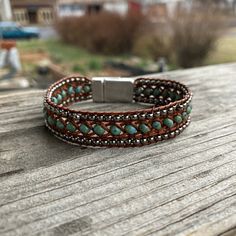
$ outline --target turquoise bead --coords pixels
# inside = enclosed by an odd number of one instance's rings
[[[180,123],[182,122],[182,117],[178,115],[174,117],[174,121],[179,124]]]
[[[121,134],[121,129],[114,125],[113,124],[110,128],[110,131],[112,135],[116,136]]]
[[[181,95],[177,94],[176,93],[175,99],[176,101],[181,99],[182,98]]]
[[[68,89],[68,92],[70,95],[75,93],[74,89],[71,85]]]
[[[56,123],[56,127],[59,129],[64,129],[64,124],[59,120],[57,120]]]
[[[91,91],[91,87],[87,85],[86,84],[83,88],[83,90],[85,93],[89,93]]]
[[[171,101],[175,101],[176,97],[176,93],[174,92],[169,91],[168,94],[168,96],[173,100]]]
[[[169,91],[166,89],[162,92],[162,96],[165,98],[169,96],[168,95]]]
[[[129,134],[133,135],[137,133],[137,130],[134,126],[130,125],[126,125],[125,127],[125,131]]]
[[[154,96],[159,96],[161,93],[160,89],[156,88],[153,93]]]
[[[144,90],[144,93],[146,96],[150,96],[152,94],[153,90],[151,88],[147,88]]]
[[[152,123],[152,127],[157,130],[160,130],[162,127],[161,123],[159,121],[155,121]]]
[[[81,133],[86,134],[88,134],[90,131],[89,127],[87,125],[83,124],[81,124],[79,128],[79,131],[80,129]]]
[[[192,110],[192,106],[190,105],[188,106],[186,112],[187,110],[187,114],[191,114]]]
[[[75,93],[76,92],[78,94],[82,92],[82,88],[80,86],[76,87]]]
[[[101,126],[99,125],[95,125],[93,129],[95,133],[99,136],[101,136],[105,133],[105,129]]]
[[[67,95],[65,90],[62,90],[61,93],[62,97],[65,98],[66,98]]]
[[[142,94],[143,90],[143,88],[141,87],[139,87],[135,89],[135,94],[138,96]]]
[[[57,105],[58,101],[56,97],[52,97],[51,100],[55,105],[56,103]]]
[[[148,133],[149,131],[150,133],[150,128],[145,124],[141,124],[139,127],[140,131],[144,134]]]
[[[50,115],[47,120],[48,120],[48,122],[51,126],[55,125],[55,121]]]
[[[165,126],[166,125],[168,128],[172,128],[174,125],[174,124],[173,120],[172,120],[168,118],[166,118],[166,120],[165,118],[163,122]]]
[[[61,102],[62,100],[62,95],[60,94],[58,94],[57,97],[58,102]]]
[[[183,112],[182,114],[182,118],[185,120],[186,120],[188,116],[187,112]]]
[[[76,127],[71,123],[68,123],[66,127],[66,128],[69,132],[73,132],[72,133],[76,131]]]

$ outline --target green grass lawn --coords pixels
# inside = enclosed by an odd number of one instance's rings
[[[125,62],[132,62],[133,56],[129,55],[109,56],[91,53],[78,47],[70,45],[64,43],[59,40],[31,40],[29,41],[18,41],[17,45],[20,51],[20,53],[24,54],[45,53],[49,54],[50,59],[56,64],[60,65],[64,68],[69,72],[74,73],[72,72],[79,73],[89,75],[98,75],[103,74],[103,67],[105,63],[110,60],[114,61]],[[139,68],[147,69],[147,65],[152,61],[144,59],[140,59],[134,66],[141,67]],[[23,67],[26,72],[35,67],[35,62],[26,61],[28,62],[26,63],[23,62]]]
[[[217,64],[233,62],[236,62],[236,36],[226,36],[224,37],[223,37],[217,42],[215,50],[209,55],[205,63],[206,65]]]
[[[31,40],[29,41],[19,41],[17,44],[21,54],[47,53],[52,61],[56,64],[61,66],[63,69],[69,73],[78,73],[88,75],[88,76],[93,75],[99,76],[100,75],[104,75],[104,65],[108,60],[123,62],[123,61],[130,62],[133,55],[128,55],[110,56],[94,54],[75,46],[69,45],[64,43],[59,40]],[[23,61],[23,67],[25,72],[29,74],[35,67],[35,61],[28,61],[27,62]],[[145,59],[140,59],[139,62],[135,66],[146,69],[146,65],[149,62]]]
[[[18,47],[19,47],[21,51],[28,52],[41,52],[39,51],[47,52],[51,55],[52,55],[62,61],[76,61],[78,60],[91,58],[92,56],[96,58],[96,59],[101,58],[101,56],[97,56],[93,54],[91,54],[84,50],[77,47],[71,46],[61,42],[58,40],[31,40],[27,41],[18,41]]]
[[[73,46],[68,45],[57,40],[32,40],[28,41],[19,41],[17,45],[19,49],[22,54],[26,53],[31,54],[40,52],[49,54],[52,61],[57,64],[61,65],[69,71],[72,72],[78,72],[84,74],[89,74],[92,70],[95,74],[102,69],[104,62],[108,60],[118,60],[122,61],[124,60],[128,61],[131,56],[127,55],[122,55],[119,57],[107,56],[94,54],[80,48]],[[218,42],[214,51],[209,55],[204,64],[205,65],[218,64],[232,62],[236,62],[236,37],[229,35],[221,38]],[[35,61],[33,62],[28,61],[27,63],[23,63],[23,66],[26,71],[30,71],[34,67],[35,69]],[[143,63],[139,63],[141,67],[145,68],[146,60],[142,59]],[[173,66],[172,68],[177,68]]]
[[[100,70],[103,63],[107,58],[104,56],[92,54],[82,49],[73,46],[67,45],[57,40],[32,40],[28,41],[21,41],[17,43],[21,53],[38,53],[42,52],[44,53],[48,53],[50,57],[56,64],[60,64],[67,65],[70,70],[74,70],[74,72],[84,72],[87,70]]]

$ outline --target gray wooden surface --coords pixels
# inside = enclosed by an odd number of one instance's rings
[[[98,149],[82,148],[68,145],[54,138],[45,128],[42,117],[42,101],[43,91],[34,91],[13,93],[0,95],[0,235],[51,235],[55,236],[70,235],[187,235],[209,236],[214,235],[236,236],[236,64],[230,64],[169,73],[169,77],[183,82],[190,86],[194,93],[192,122],[188,129],[180,136],[173,140],[154,145],[141,148],[119,149]],[[105,108],[119,109],[119,105],[111,105]],[[93,104],[87,103],[82,106],[95,108]],[[107,105],[100,105],[100,109]]]

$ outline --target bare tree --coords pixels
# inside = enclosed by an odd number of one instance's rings
[[[227,0],[197,0],[193,2],[196,3],[197,3],[203,6],[212,6],[225,10],[230,10],[230,9],[232,6],[231,2]]]

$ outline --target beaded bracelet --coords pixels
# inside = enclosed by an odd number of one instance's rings
[[[44,102],[44,116],[46,125],[53,134],[58,138],[69,143],[85,146],[112,147],[132,147],[146,145],[173,138],[181,133],[190,124],[190,114],[192,110],[191,102],[192,98],[192,94],[186,86],[176,81],[150,78],[140,78],[136,79],[126,78],[97,78],[89,79],[85,77],[75,76],[70,76],[59,81],[50,86],[46,94]],[[140,110],[120,112],[101,112],[74,110],[67,107],[73,103],[85,100],[92,99],[96,102],[135,102],[152,104],[150,108]]]

